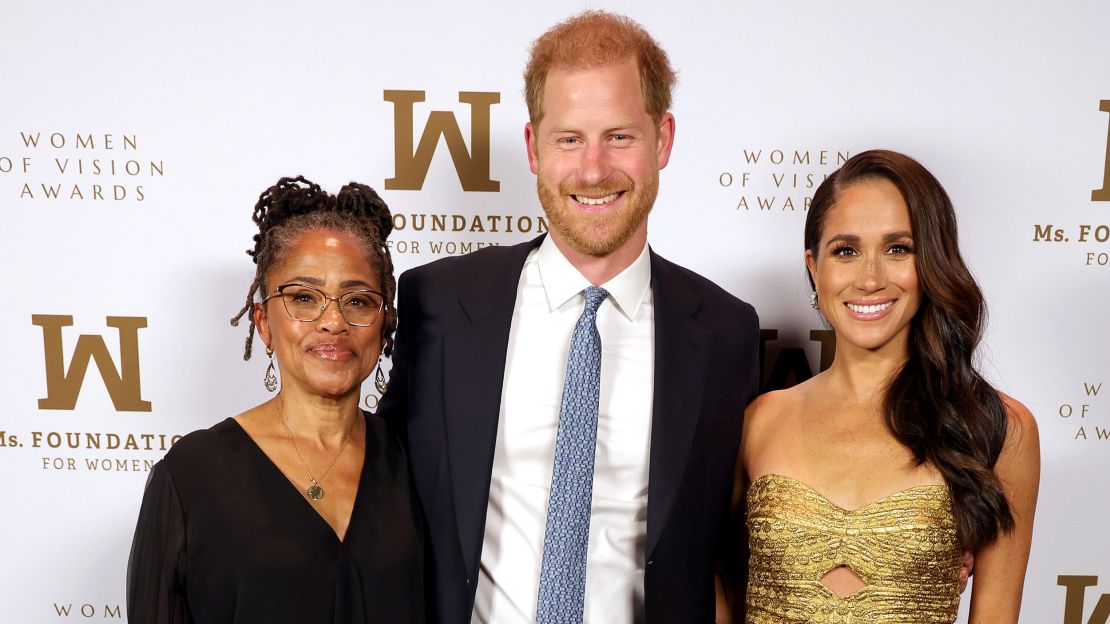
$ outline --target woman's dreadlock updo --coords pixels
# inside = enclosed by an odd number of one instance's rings
[[[245,305],[230,322],[235,327],[246,313],[250,323],[244,351],[244,360],[250,359],[255,326],[253,314],[249,313],[255,302],[256,293],[263,296],[270,291],[265,279],[271,268],[279,263],[290,246],[305,232],[320,229],[330,229],[350,234],[363,242],[377,272],[385,303],[383,313],[383,355],[392,355],[393,335],[398,321],[394,304],[396,285],[390,252],[385,242],[393,227],[391,214],[386,204],[371,187],[353,182],[343,186],[337,195],[333,196],[302,176],[294,178],[284,177],[261,194],[254,208],[253,219],[260,231],[254,237],[254,248],[246,251],[256,263],[256,273],[247,295]]]

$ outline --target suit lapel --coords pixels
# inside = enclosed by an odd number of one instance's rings
[[[480,268],[473,276],[475,284],[458,298],[465,319],[460,325],[447,332],[444,338],[445,411],[448,454],[460,542],[467,573],[475,569],[481,552],[501,398],[508,340],[521,270],[529,252],[542,242],[542,236],[532,241],[512,248],[510,257],[501,256],[498,264]]]
[[[650,453],[646,555],[649,560],[670,515],[683,477],[692,440],[699,416],[707,374],[708,356],[706,351],[711,332],[692,317],[702,301],[686,277],[672,265],[651,253],[653,298],[655,311],[654,383]]]

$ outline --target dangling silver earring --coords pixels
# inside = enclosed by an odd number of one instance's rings
[[[378,364],[375,375],[374,384],[376,391],[380,394],[384,394],[388,388],[388,383],[384,375],[381,364],[381,358],[379,357]]]
[[[814,290],[810,296],[810,304],[813,309],[820,309],[818,301],[818,293]]]
[[[270,359],[270,361],[265,373],[264,382],[265,387],[269,392],[273,392],[277,389],[278,383],[274,364],[273,353],[273,349],[267,345],[266,352]]]

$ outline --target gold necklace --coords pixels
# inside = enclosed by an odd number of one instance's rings
[[[354,430],[358,424],[358,419],[357,417],[348,432],[339,450],[333,458],[318,481],[314,476],[311,470],[301,454],[290,429],[283,414],[281,418],[284,427],[294,447],[294,450],[309,476],[312,485],[307,488],[305,492],[309,499],[313,501],[319,501],[324,497],[325,491],[319,484],[327,475],[335,464],[349,442],[352,436]]]

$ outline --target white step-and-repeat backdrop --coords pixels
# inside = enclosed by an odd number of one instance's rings
[[[124,574],[133,526],[147,473],[177,437],[264,401],[264,358],[241,360],[245,329],[228,326],[252,279],[250,211],[259,193],[283,175],[303,174],[333,191],[351,179],[377,187],[397,215],[392,247],[399,270],[484,246],[518,243],[546,230],[524,153],[521,74],[530,42],[549,26],[585,6],[510,2],[391,5],[361,2],[79,2],[4,0],[0,24],[0,200],[3,260],[0,368],[0,622],[119,621],[125,619]],[[770,387],[804,379],[821,366],[820,320],[808,306],[801,242],[806,206],[817,183],[849,155],[878,146],[917,156],[946,185],[958,209],[963,249],[989,300],[991,318],[981,364],[988,377],[1032,408],[1043,435],[1043,479],[1022,622],[1105,624],[1110,607],[1110,176],[1110,6],[1104,2],[801,2],[628,2],[603,5],[641,21],[664,44],[681,75],[676,99],[677,141],[650,224],[651,245],[663,255],[703,273],[760,310],[766,342],[765,381]]]

